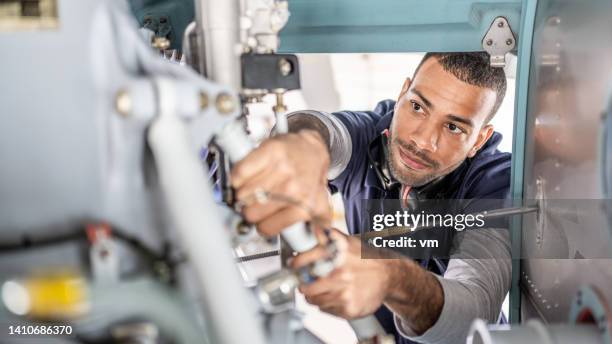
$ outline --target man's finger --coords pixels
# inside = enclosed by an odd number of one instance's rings
[[[287,203],[282,201],[272,200],[268,200],[264,203],[260,202],[256,202],[244,207],[242,210],[242,213],[246,220],[250,223],[258,224],[259,222],[263,221],[277,213],[283,209],[288,207]]]
[[[338,297],[338,292],[327,292],[319,294],[305,296],[306,301],[310,304],[325,308],[336,306],[339,304]]]
[[[297,256],[293,257],[290,265],[292,269],[298,269],[309,264],[314,262],[320,259],[324,259],[329,258],[329,253],[325,247],[320,246],[316,246],[316,247],[306,252],[301,253]]]
[[[274,167],[270,166],[262,170],[257,174],[252,176],[243,183],[240,187],[236,188],[236,199],[240,201],[247,201],[255,196],[255,193],[259,191],[269,192],[274,189],[278,189],[279,184],[283,184],[287,181],[285,176],[274,173]]]
[[[267,236],[276,235],[284,229],[296,223],[309,221],[311,215],[303,208],[293,206],[289,206],[281,209],[268,217],[262,221],[257,223],[257,228],[260,233]]]
[[[231,179],[232,185],[237,189],[253,176],[258,174],[264,170],[269,166],[273,166],[276,156],[273,152],[275,146],[272,146],[266,141],[250,153],[242,160],[233,166],[231,174]]]
[[[334,275],[337,270],[333,270],[328,276],[318,278],[316,281],[309,284],[301,284],[299,287],[300,292],[305,295],[312,296],[324,293],[326,293],[342,289],[343,287],[341,283],[334,279]]]

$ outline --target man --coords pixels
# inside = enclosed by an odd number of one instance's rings
[[[510,155],[495,150],[501,138],[489,122],[501,104],[506,90],[506,82],[503,70],[490,67],[485,53],[430,53],[424,56],[412,79],[406,80],[396,102],[385,101],[369,112],[339,112],[331,115],[313,111],[300,112],[289,115],[290,134],[275,137],[267,141],[233,168],[232,181],[239,200],[252,199],[254,194],[284,195],[300,202],[301,206],[270,197],[270,201],[250,203],[242,213],[265,235],[275,235],[290,224],[300,221],[324,222],[328,219],[325,194],[327,189],[342,193],[349,231],[353,234],[367,229],[359,228],[365,216],[359,202],[363,199],[404,199],[417,198],[469,199],[504,198],[508,192],[510,181]],[[398,342],[452,343],[464,342],[470,323],[476,316],[495,323],[510,283],[511,267],[507,231],[474,230],[463,233],[461,240],[453,240],[453,253],[449,261],[433,260],[416,261],[408,258],[390,259],[361,259],[361,240],[334,232],[330,233],[340,250],[339,266],[331,274],[300,288],[307,301],[332,314],[351,319],[374,313],[388,331],[395,333]],[[323,249],[315,249],[292,259],[291,266],[299,267],[321,257]]]

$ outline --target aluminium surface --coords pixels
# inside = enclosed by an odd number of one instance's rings
[[[600,289],[611,302],[612,294],[611,230],[606,218],[605,207],[600,207],[598,201],[604,198],[602,179],[602,153],[603,115],[608,109],[612,72],[612,43],[609,38],[612,32],[612,25],[609,20],[610,4],[604,2],[538,1],[530,77],[524,176],[524,199],[544,197],[547,207],[541,216],[530,215],[523,217],[522,244],[522,258],[521,285],[526,297],[523,301],[523,321],[530,317],[540,317],[549,322],[566,322],[571,300],[581,285],[590,284]]]

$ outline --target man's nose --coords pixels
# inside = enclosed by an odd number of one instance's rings
[[[432,152],[436,152],[439,134],[436,126],[430,123],[425,123],[428,121],[423,121],[416,129],[412,136],[413,141],[419,149],[428,151]]]

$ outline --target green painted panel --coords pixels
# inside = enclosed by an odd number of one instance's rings
[[[520,24],[521,0],[485,0],[481,1],[465,0],[380,0],[376,1],[354,0],[288,0],[291,16],[288,24],[281,33],[281,51],[286,52],[319,53],[363,52],[414,52],[437,51],[482,51],[481,42],[493,19],[499,15],[507,18],[517,37]]]
[[[168,37],[171,42],[171,49],[181,49],[183,34],[188,24],[194,20],[195,12],[194,0],[129,0],[130,5],[135,16],[138,21],[140,26],[144,25],[145,18],[148,17],[154,21],[153,25],[159,29],[159,35]],[[166,18],[166,23],[159,23],[159,18]]]
[[[529,78],[531,67],[532,45],[537,4],[537,0],[525,1],[523,11],[524,15],[521,22],[521,38],[518,42],[518,60],[516,77],[514,131],[511,185],[511,194],[517,206],[521,206],[523,198],[523,188],[525,153],[526,126],[528,107]],[[520,323],[520,308],[521,294],[519,285],[521,265],[520,259],[521,253],[521,232],[522,224],[521,217],[512,217],[511,222],[512,256],[512,279],[510,293],[510,323]]]

